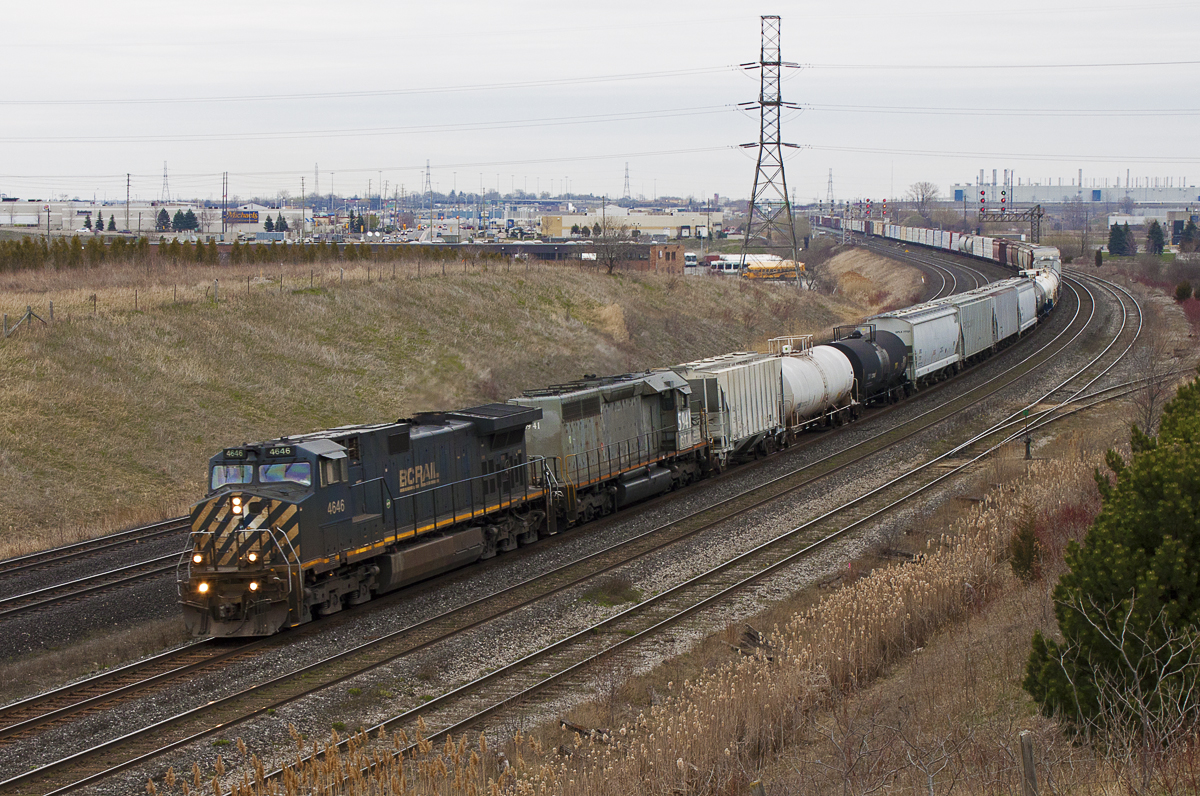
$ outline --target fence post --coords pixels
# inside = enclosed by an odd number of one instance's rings
[[[7,320],[8,316],[6,312],[3,315],[3,334],[4,338],[8,338],[8,327]]]
[[[135,291],[135,312],[138,311],[138,292],[136,288]]]
[[[49,318],[51,323],[55,322],[54,321],[54,310],[53,301],[49,301]]]
[[[219,284],[219,279],[214,279],[214,303],[219,304],[219,298],[218,294]]]
[[[1036,777],[1033,754],[1033,737],[1031,731],[1021,731],[1020,736],[1023,772],[1022,783],[1022,796],[1038,796]]]

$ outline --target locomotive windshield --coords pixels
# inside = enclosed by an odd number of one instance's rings
[[[288,482],[300,484],[304,486],[312,486],[312,466],[310,462],[291,462],[265,465],[260,465],[258,469],[259,482],[264,484],[283,483]]]
[[[253,476],[253,468],[249,465],[217,465],[212,468],[211,483],[211,489],[217,489],[225,485],[250,483]]]

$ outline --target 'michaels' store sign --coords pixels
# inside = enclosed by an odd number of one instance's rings
[[[222,212],[222,221],[226,224],[259,224],[259,211],[231,210],[227,210]]]

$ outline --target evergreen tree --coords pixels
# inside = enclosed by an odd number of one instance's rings
[[[1181,235],[1180,244],[1180,250],[1184,252],[1192,252],[1200,248],[1200,230],[1194,220],[1189,219]]]
[[[279,232],[287,232],[289,229],[286,219],[282,215],[280,211],[275,222],[275,230]]]
[[[1124,225],[1123,233],[1125,248],[1125,255],[1130,256],[1136,255],[1138,250],[1136,239],[1130,229],[1127,221]]]
[[[185,230],[185,222],[182,210],[177,209],[171,221],[171,227],[173,231],[178,232]]]
[[[1163,230],[1157,220],[1153,220],[1147,231],[1146,242],[1146,248],[1147,252],[1158,255],[1162,254],[1165,247],[1165,238]]]
[[[166,209],[162,208],[159,212],[156,218],[156,231],[166,231],[170,228],[171,222],[171,218]]]
[[[1200,377],[1181,388],[1164,410],[1157,439],[1133,428],[1132,457],[1128,463],[1112,450],[1107,455],[1108,466],[1115,475],[1115,483],[1097,470],[1096,479],[1104,506],[1082,544],[1072,543],[1065,558],[1069,568],[1053,591],[1061,642],[1036,632],[1023,686],[1047,715],[1057,715],[1086,729],[1120,729],[1134,732],[1149,742],[1169,742],[1171,700],[1196,688],[1200,652],[1195,631],[1200,619],[1200,510],[1194,497],[1200,493],[1200,381]]]
[[[602,234],[602,229],[600,223],[596,222],[592,228],[592,235],[595,237],[600,237]]]
[[[107,229],[107,231],[114,232],[117,230],[114,214],[110,214],[110,217]]]
[[[273,221],[269,215],[265,218],[264,227],[264,231],[269,233],[275,231],[275,226]]]
[[[1125,234],[1120,225],[1114,223],[1110,228],[1110,233],[1108,243],[1108,249],[1111,256],[1123,256],[1125,253]]]
[[[86,215],[84,223],[84,228],[90,230],[93,228],[91,215]]]
[[[1095,265],[1098,268],[1102,266],[1103,260],[1102,253],[1101,249],[1097,248],[1094,255]]]
[[[571,235],[576,235],[580,234],[580,226],[577,224],[573,224],[570,231]]]
[[[198,229],[199,225],[198,219],[192,209],[190,207],[183,216],[184,229],[190,231],[194,231]]]

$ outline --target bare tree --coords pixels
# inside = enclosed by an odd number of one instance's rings
[[[923,181],[914,183],[908,188],[907,195],[915,210],[924,217],[928,218],[933,204],[938,200],[940,193],[938,186],[931,182]]]
[[[1161,311],[1151,301],[1142,301],[1145,317],[1142,332],[1138,340],[1137,355],[1130,360],[1130,376],[1141,383],[1131,397],[1133,412],[1131,423],[1136,424],[1145,434],[1154,435],[1164,406],[1170,398],[1170,389],[1174,368],[1172,347]]]
[[[1108,663],[1091,666],[1095,680],[1085,685],[1067,677],[1077,692],[1082,688],[1092,692],[1099,708],[1096,718],[1086,723],[1083,730],[1106,746],[1103,757],[1116,762],[1130,793],[1162,792],[1152,787],[1156,778],[1161,778],[1168,748],[1193,734],[1200,719],[1200,640],[1195,625],[1179,626],[1167,605],[1148,621],[1138,615],[1136,595],[1105,609],[1088,596],[1066,605],[1088,623],[1095,642],[1109,650]],[[1084,655],[1083,650],[1069,648],[1063,651],[1068,655]]]
[[[593,237],[592,251],[596,254],[597,265],[606,269],[606,274],[612,274],[618,265],[634,258],[638,248],[628,227],[613,219],[606,218],[602,225],[598,222],[596,226],[601,231]]]
[[[211,231],[211,227],[214,222],[214,214],[211,208],[206,204],[201,206],[201,210],[198,216],[199,225],[202,232],[207,233]]]
[[[815,773],[822,770],[837,781],[844,796],[865,796],[886,789],[896,778],[898,769],[892,760],[890,752],[897,739],[897,731],[884,720],[885,708],[879,700],[852,707],[845,701],[833,711],[828,722],[816,728],[829,744],[830,755],[809,762],[810,774],[816,787]]]

